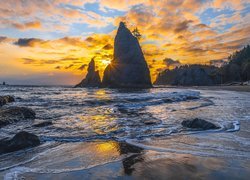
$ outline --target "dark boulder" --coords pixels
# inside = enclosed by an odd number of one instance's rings
[[[183,127],[197,129],[207,130],[212,129],[216,129],[220,128],[218,127],[212,123],[204,120],[202,119],[196,118],[192,120],[185,120],[181,123]]]
[[[101,85],[101,81],[99,73],[99,71],[95,71],[95,62],[93,57],[92,59],[88,66],[88,72],[85,78],[86,79],[83,79],[80,83],[75,86],[76,87],[100,87]]]
[[[5,95],[7,96],[0,96],[0,107],[8,103],[14,102],[15,100],[13,96]]]
[[[35,119],[36,115],[34,111],[32,109],[24,107],[10,107],[6,108],[0,109],[0,127],[1,127],[8,124],[22,120],[29,119]]]
[[[39,140],[38,136],[35,135],[24,131],[20,131],[22,132],[17,133],[13,138],[8,140],[4,139],[5,140],[0,140],[0,154],[12,152],[27,148],[38,146],[40,144],[40,140]]]
[[[129,29],[125,25],[123,22],[121,22],[118,29],[114,44],[114,54],[112,62],[105,68],[104,75],[102,83],[104,87],[121,88],[148,88],[152,87],[150,76],[150,72],[137,38],[133,36]]]
[[[44,121],[39,123],[33,124],[33,127],[42,127],[49,126],[53,124],[51,121]]]

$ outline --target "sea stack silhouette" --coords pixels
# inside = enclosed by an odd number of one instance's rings
[[[149,69],[138,41],[136,37],[134,37],[130,31],[122,21],[120,24],[115,38],[114,47],[114,52],[113,59],[109,65],[105,68],[102,84],[103,87],[120,88],[148,88],[152,87]]]
[[[92,58],[88,66],[88,72],[85,78],[86,79],[83,79],[80,83],[75,86],[76,87],[100,87],[101,85],[101,80],[99,75],[99,71],[96,71],[95,68],[95,63],[94,58]]]

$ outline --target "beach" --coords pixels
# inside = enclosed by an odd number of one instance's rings
[[[32,108],[36,113],[36,119],[16,122],[1,128],[0,138],[11,137],[21,130],[36,134],[41,140],[40,146],[0,155],[0,179],[7,179],[140,179],[246,179],[250,175],[249,130],[250,126],[249,119],[250,97],[247,91],[224,90],[220,87],[154,88],[145,90],[101,89],[94,88],[84,89],[77,89],[65,87],[39,87],[11,86],[7,87],[1,87],[1,95],[13,95],[17,101],[5,106],[21,106]],[[220,129],[208,130],[195,130],[183,128],[181,124],[183,120],[196,118],[204,119],[217,125]],[[32,125],[44,121],[51,121],[52,125],[41,127],[36,127]]]

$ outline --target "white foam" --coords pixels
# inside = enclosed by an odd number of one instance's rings
[[[228,129],[225,131],[229,132],[233,132],[241,130],[240,129],[240,122],[239,121],[236,121],[232,122],[232,123],[234,127],[233,129]]]

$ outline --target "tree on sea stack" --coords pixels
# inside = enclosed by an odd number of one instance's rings
[[[104,87],[123,88],[148,88],[152,87],[149,68],[145,59],[137,38],[133,35],[123,22],[120,23],[115,39],[114,44],[114,52],[113,59],[109,65],[105,68],[104,75],[102,84]]]
[[[132,31],[132,33],[139,41],[141,37],[142,36],[139,31],[137,27]]]

